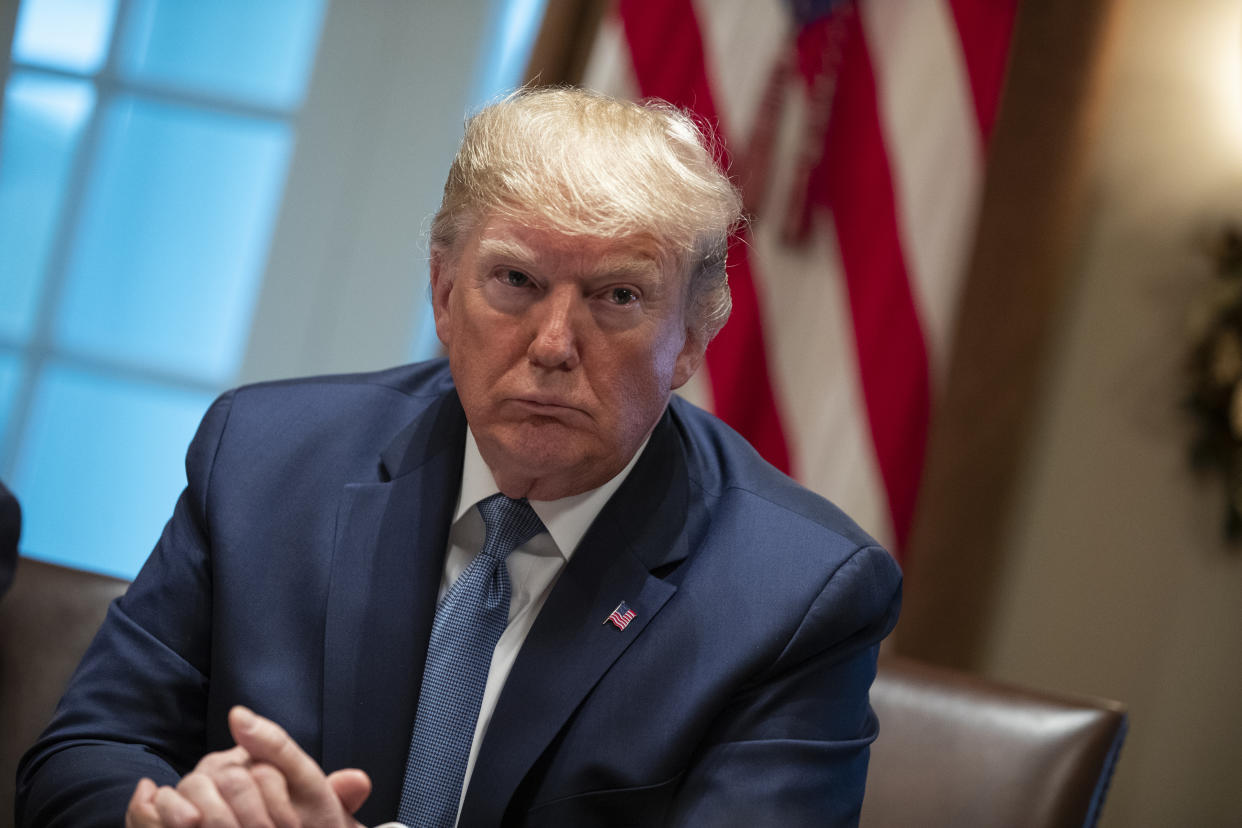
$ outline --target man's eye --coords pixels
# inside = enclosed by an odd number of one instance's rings
[[[637,300],[637,295],[633,290],[626,288],[613,288],[610,292],[609,297],[611,302],[618,305],[628,305]]]
[[[529,284],[530,280],[528,276],[520,271],[514,270],[505,270],[501,276],[501,280],[508,285],[515,287],[523,287]]]

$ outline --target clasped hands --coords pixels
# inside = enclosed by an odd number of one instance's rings
[[[207,755],[174,787],[157,787],[152,780],[144,778],[138,784],[127,808],[125,828],[361,828],[352,816],[371,793],[371,781],[364,771],[349,768],[326,775],[280,726],[238,705],[229,712],[228,722],[236,747]]]

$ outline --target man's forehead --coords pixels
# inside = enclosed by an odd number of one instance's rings
[[[667,262],[656,242],[648,236],[632,235],[609,237],[560,231],[552,228],[527,226],[505,220],[493,220],[484,223],[474,238],[467,243],[474,246],[476,255],[482,258],[508,259],[534,265],[545,261],[571,256],[577,258],[591,270],[605,270],[609,272],[659,272]]]

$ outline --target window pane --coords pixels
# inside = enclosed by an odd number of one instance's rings
[[[20,10],[13,41],[13,59],[22,62],[42,64],[72,71],[91,73],[98,71],[104,63],[116,13],[117,0],[23,0]]]
[[[0,350],[0,454],[3,454],[3,449],[9,439],[8,432],[8,426],[12,416],[17,392],[20,373],[20,363],[17,354],[10,351]]]
[[[55,334],[59,346],[190,376],[220,385],[232,380],[240,363],[265,262],[271,227],[283,185],[290,140],[288,127],[282,123],[215,113],[121,97],[104,113],[97,163],[88,186]]]
[[[88,83],[44,77],[29,72],[15,74],[7,84],[0,165],[0,286],[0,336],[21,342],[30,334],[51,242],[54,236],[68,178],[80,136],[94,104],[94,91]]]
[[[136,0],[129,9],[120,58],[121,71],[125,76],[155,84],[217,94],[243,101],[290,110],[301,103],[320,34],[324,5],[322,0],[217,0],[210,2],[171,2],[167,0]]]
[[[23,553],[42,559],[132,578],[149,553],[184,484],[183,457],[199,420],[211,401],[210,395],[106,377],[52,362],[40,378],[12,486],[23,504]]]

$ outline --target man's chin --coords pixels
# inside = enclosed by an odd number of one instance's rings
[[[553,500],[579,493],[600,485],[604,480],[595,481],[602,466],[598,447],[583,440],[580,433],[557,424],[543,427],[527,425],[517,431],[505,434],[493,444],[494,452],[484,452],[484,457],[503,492],[510,496],[523,496],[536,500]]]
[[[507,467],[534,478],[542,478],[569,475],[589,466],[589,460],[584,461],[582,453],[573,451],[571,441],[565,440],[558,444],[548,445],[527,443],[506,446],[504,452]]]

